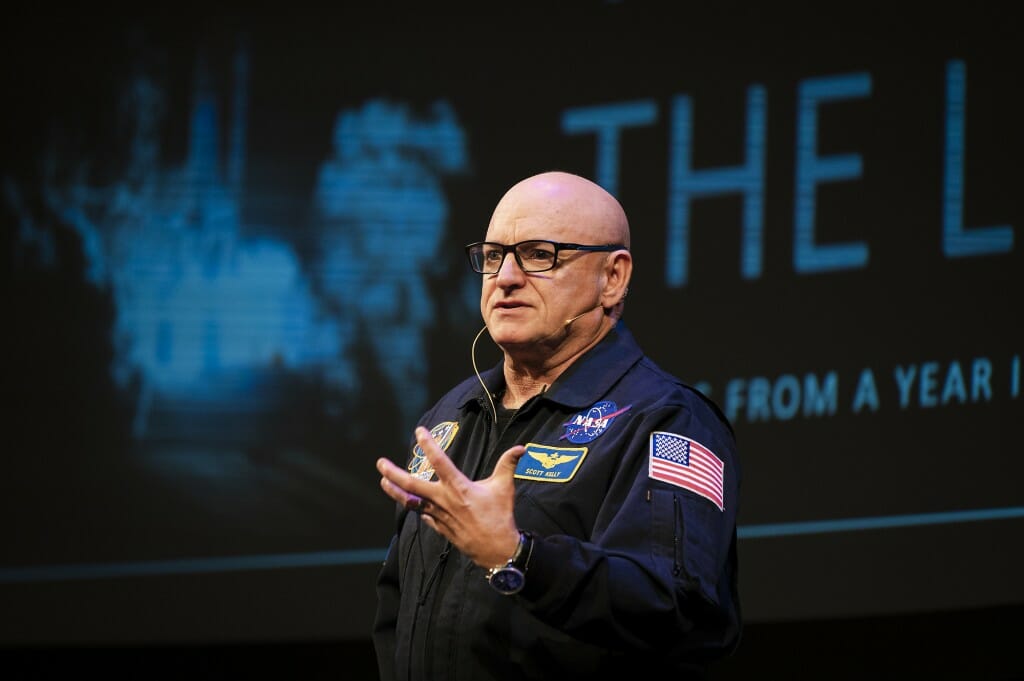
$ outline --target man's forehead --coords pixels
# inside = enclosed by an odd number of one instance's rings
[[[486,240],[504,243],[514,243],[522,241],[536,239],[558,241],[570,241],[577,238],[580,233],[579,225],[575,222],[566,222],[559,219],[557,215],[525,215],[521,216],[508,216],[504,219],[494,219],[487,230]]]

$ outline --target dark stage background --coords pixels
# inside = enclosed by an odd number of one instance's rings
[[[203,10],[12,12],[5,21],[3,176],[5,402],[0,473],[0,638],[4,678],[43,678],[91,669],[126,678],[372,678],[373,579],[391,533],[391,505],[379,490],[372,461],[382,454],[404,462],[411,427],[421,411],[471,369],[470,344],[479,327],[478,287],[460,247],[483,236],[492,208],[508,185],[536,172],[558,167],[592,177],[620,198],[631,218],[637,270],[624,317],[652,358],[715,398],[736,426],[744,475],[740,516],[741,587],[748,634],[719,679],[769,673],[808,678],[1021,678],[1024,668],[1014,654],[1024,608],[1024,465],[1018,431],[1022,420],[1022,109],[1019,23],[994,5],[902,13],[863,6],[659,5],[627,1],[525,4],[475,15],[431,5],[262,13]],[[477,353],[482,366],[499,358],[490,345]]]

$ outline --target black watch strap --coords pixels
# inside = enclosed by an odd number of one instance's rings
[[[511,595],[519,592],[525,584],[525,576],[533,550],[534,540],[532,533],[520,530],[519,542],[513,556],[503,565],[492,568],[486,573],[486,579],[493,588],[503,595]]]
[[[519,569],[525,574],[528,568],[530,558],[532,557],[532,552],[534,543],[534,539],[532,533],[526,531],[520,530],[520,540],[515,553],[510,561],[511,565]]]

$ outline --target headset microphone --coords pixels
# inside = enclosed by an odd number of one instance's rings
[[[471,360],[475,374],[483,389],[492,409],[495,421],[497,421],[497,412],[495,404],[491,394],[483,380],[476,362],[475,352],[477,343],[483,334],[489,330],[485,324],[476,335],[471,345]],[[600,303],[599,304],[571,318],[565,320],[563,328],[567,328],[571,323],[595,310],[604,307]]]
[[[571,318],[565,320],[564,326],[568,327],[571,323],[597,309],[603,307],[600,303],[598,305],[583,312]]]

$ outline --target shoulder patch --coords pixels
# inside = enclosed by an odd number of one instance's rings
[[[421,447],[417,444],[413,449],[412,456],[407,467],[408,472],[419,479],[429,480],[433,477],[434,471]],[[442,450],[447,451],[459,429],[459,422],[448,421],[439,423],[431,428],[430,433]]]
[[[526,451],[519,461],[515,473],[514,478],[537,481],[562,483],[571,480],[581,465],[588,451],[586,447],[569,448],[553,447],[532,443],[526,445]]]
[[[693,439],[673,433],[655,431],[650,435],[649,477],[689,490],[713,502],[720,510],[724,511],[724,464],[712,451]]]

